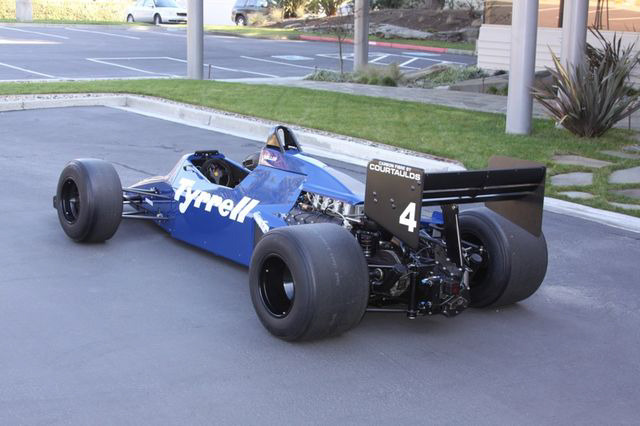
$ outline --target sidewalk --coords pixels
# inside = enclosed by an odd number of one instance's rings
[[[377,97],[439,105],[476,111],[506,114],[507,108],[507,97],[496,95],[468,92],[455,91],[443,89],[430,89],[366,85],[354,83],[340,83],[287,79],[257,79],[242,81],[255,84],[264,84],[279,85],[337,92],[358,95]],[[543,107],[534,102],[533,109],[533,115],[537,118],[549,118]],[[630,128],[640,132],[640,111],[631,116]],[[625,119],[617,124],[616,127],[623,128],[629,128],[629,120]]]

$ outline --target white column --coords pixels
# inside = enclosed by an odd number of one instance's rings
[[[537,34],[538,0],[518,0],[513,2],[510,56],[509,81],[506,126],[506,132],[514,134],[529,134],[531,130],[533,101],[531,91],[534,81]]]
[[[585,61],[585,49],[587,32],[588,10],[588,0],[565,0],[563,19],[562,40],[561,61],[566,68],[573,69]]]
[[[20,22],[32,22],[32,0],[16,0],[16,20]]]
[[[365,68],[368,63],[368,45],[369,23],[369,0],[355,0],[354,23],[354,71],[356,72]]]
[[[203,0],[188,0],[187,23],[187,74],[188,78],[202,80],[203,78]]]

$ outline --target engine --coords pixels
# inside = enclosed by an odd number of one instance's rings
[[[283,218],[290,225],[317,223],[334,223],[348,229],[358,241],[361,247],[369,268],[370,296],[370,311],[406,312],[410,319],[420,315],[429,315],[441,313],[447,316],[455,316],[469,305],[469,271],[459,267],[446,256],[446,245],[442,237],[442,230],[436,225],[431,225],[420,232],[420,246],[418,250],[412,250],[390,234],[377,226],[364,215],[362,205],[352,205],[340,200],[317,194],[303,192],[294,207]]]

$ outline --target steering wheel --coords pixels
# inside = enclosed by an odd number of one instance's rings
[[[201,170],[204,175],[215,184],[223,186],[230,186],[232,179],[232,171],[229,165],[225,161],[220,159],[211,158],[206,160],[201,167]]]

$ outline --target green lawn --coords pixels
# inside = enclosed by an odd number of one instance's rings
[[[248,37],[283,38],[281,39],[294,38],[301,35],[315,35],[329,37],[333,35],[329,33],[321,33],[305,32],[291,29],[275,28],[267,28],[247,26],[236,26],[231,25],[227,26],[205,26],[205,30],[211,32],[224,33],[241,36]],[[434,40],[387,39],[371,36],[369,36],[370,41],[379,41],[436,47],[442,47],[473,51],[476,44],[468,42],[450,42]]]
[[[154,80],[101,81],[60,83],[0,83],[0,94],[99,92],[131,93],[165,97],[170,99],[322,130],[366,139],[461,161],[467,168],[478,168],[486,166],[488,158],[493,155],[504,155],[543,162],[549,167],[549,174],[568,171],[580,171],[580,167],[555,165],[549,160],[555,152],[577,154],[608,160],[612,159],[599,154],[599,150],[616,149],[636,142],[632,138],[632,131],[613,129],[603,138],[591,140],[574,137],[566,131],[557,129],[550,120],[535,120],[532,136],[505,135],[505,115],[469,111],[424,104],[287,87],[187,80]],[[630,200],[610,195],[607,190],[606,176],[614,169],[640,165],[640,160],[626,160],[596,171],[594,185],[578,189],[596,194],[596,199],[580,201],[588,205],[640,216],[640,212],[633,213],[610,206],[607,201],[629,202]],[[557,189],[547,185],[547,194],[557,196]],[[615,188],[632,187],[623,185]]]

